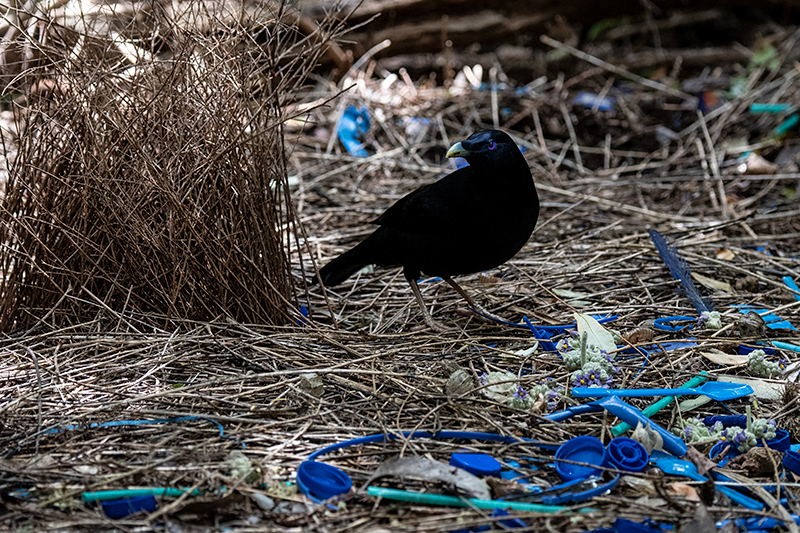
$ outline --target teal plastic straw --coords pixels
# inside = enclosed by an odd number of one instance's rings
[[[474,507],[484,509],[509,509],[550,514],[555,514],[565,511],[572,512],[571,508],[563,506],[495,500],[463,499],[453,496],[413,492],[379,487],[368,487],[367,491],[369,495],[395,500],[434,505],[462,507]],[[581,509],[580,512],[587,512],[594,511],[594,509]]]
[[[800,116],[797,114],[793,114],[776,128],[775,132],[775,136],[782,136],[797,125],[800,121]]]
[[[800,346],[792,344],[779,341],[771,341],[771,342],[775,347],[788,350],[794,351],[796,352],[800,352]]]
[[[764,103],[753,103],[750,107],[750,112],[755,114],[762,113],[779,113],[791,111],[793,108],[793,104],[783,103],[770,104]]]
[[[668,397],[665,397],[642,410],[643,414],[649,417],[654,415],[674,401],[676,397],[672,396]],[[698,375],[679,387],[680,388],[689,388],[698,386],[705,382],[708,378],[707,372],[703,371]],[[611,428],[611,433],[615,436],[619,436],[632,427],[628,424],[623,422]]]
[[[104,501],[148,495],[174,497],[179,497],[185,494],[189,489],[187,488],[182,489],[176,488],[146,488],[144,489],[138,489],[116,490],[93,492],[86,492],[82,493],[81,498],[83,502]],[[200,491],[196,489],[189,494],[193,496],[200,495]]]

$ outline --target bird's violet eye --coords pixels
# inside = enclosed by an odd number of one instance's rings
[[[487,147],[488,147],[489,150],[494,150],[496,147],[496,143],[492,141],[493,142],[489,142]]]

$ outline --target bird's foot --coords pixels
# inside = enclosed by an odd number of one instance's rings
[[[429,315],[425,317],[425,323],[428,327],[436,332],[441,334],[454,333],[459,331],[455,328],[448,327],[439,322],[434,320],[433,320]]]
[[[501,317],[495,314],[490,312],[484,308],[478,305],[470,306],[466,309],[474,316],[484,321],[497,323],[495,322],[506,323],[510,321]]]

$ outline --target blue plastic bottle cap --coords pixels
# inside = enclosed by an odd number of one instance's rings
[[[788,431],[781,429],[777,429],[775,437],[766,441],[767,446],[771,449],[781,452],[785,452],[789,450],[791,445],[791,440]]]
[[[314,461],[306,461],[301,463],[297,470],[297,482],[300,489],[305,495],[313,499],[322,501],[349,492],[352,486],[352,480],[346,473],[339,469],[328,464]]]
[[[489,476],[496,477],[500,477],[502,464],[491,456],[486,454],[476,453],[453,453],[449,462],[450,465],[463,469],[477,476],[482,477]]]
[[[640,443],[633,439],[625,437],[619,437],[610,441],[607,448],[607,457],[608,465],[622,471],[637,472],[641,472],[646,467],[649,460],[649,455],[645,447]]]
[[[580,436],[571,439],[559,447],[555,454],[556,462],[556,471],[563,480],[567,481],[602,474],[601,466],[606,462],[606,449],[598,438],[590,436]],[[567,463],[560,460],[566,460],[583,463],[583,465]]]
[[[785,468],[794,473],[800,475],[800,453],[790,450],[784,453],[783,460],[783,464]]]
[[[784,453],[790,451],[791,441],[789,433],[785,430],[777,428],[775,437],[766,441],[767,445],[770,449]],[[729,450],[720,460],[719,465],[723,466],[726,461],[742,454],[738,450],[736,445],[729,441],[727,442],[723,441],[714,445],[709,452],[709,458],[713,458],[720,453],[726,446],[730,446]],[[759,438],[757,446],[763,446],[762,442]]]
[[[713,459],[719,455],[728,446],[728,451],[718,459],[718,466],[723,466],[731,459],[741,454],[738,450],[735,443],[728,441],[722,441],[715,444],[709,451],[709,458]]]
[[[157,504],[155,497],[151,493],[150,495],[134,496],[134,497],[105,501],[102,502],[102,508],[107,517],[114,519],[119,519],[141,511],[152,512],[156,510]]]

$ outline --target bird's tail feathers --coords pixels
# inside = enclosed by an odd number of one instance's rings
[[[323,284],[327,286],[334,286],[340,284],[365,266],[377,262],[371,257],[372,241],[372,235],[358,245],[334,259],[323,267],[320,271],[320,278]]]

